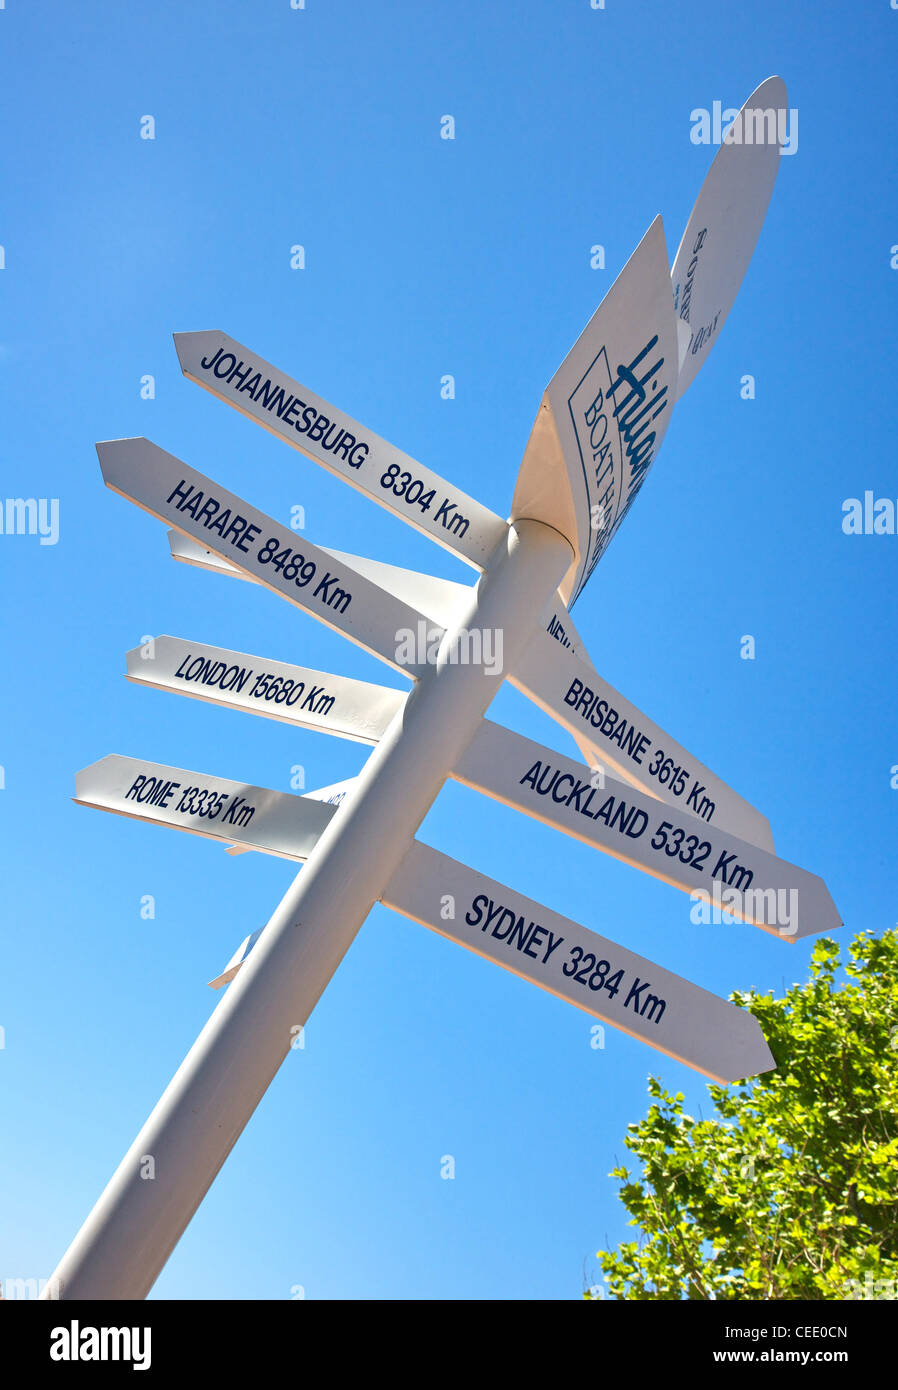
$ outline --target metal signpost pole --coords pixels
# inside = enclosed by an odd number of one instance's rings
[[[145,1297],[289,1050],[295,1026],[304,1024],[374,903],[382,896],[445,778],[477,730],[502,677],[464,659],[464,632],[501,630],[506,663],[517,661],[571,562],[571,545],[557,532],[540,522],[523,520],[510,530],[492,557],[461,624],[444,636],[435,665],[427,668],[364,767],[349,798],[325,830],[305,867],[291,886],[246,963],[209,1020],[54,1273],[47,1289],[61,1299],[139,1299]],[[152,1157],[154,1177],[145,1177],[147,1157]]]

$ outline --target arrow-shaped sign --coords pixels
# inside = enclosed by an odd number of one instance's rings
[[[602,678],[583,653],[562,649],[546,633],[538,632],[508,678],[573,735],[589,764],[610,767],[616,776],[673,807],[683,810],[770,852],[775,846],[768,819]]]
[[[765,850],[774,850],[767,820],[625,700],[579,658],[561,650],[549,635],[538,634],[532,651],[510,679],[577,737],[591,770],[612,768],[616,775],[667,804]],[[407,696],[404,692],[228,649],[162,636],[127,653],[127,678],[143,684],[363,742],[376,743]]]
[[[755,1017],[651,961],[415,840],[381,898],[383,904],[574,1006],[724,1085],[774,1068],[775,1063]],[[260,929],[244,939],[223,970],[210,984],[215,990],[233,981],[262,933]]]
[[[425,845],[415,841],[381,899],[384,904],[723,1084],[773,1069],[776,1065],[754,1016],[640,956]],[[446,918],[446,902],[454,903],[454,916]]]
[[[439,476],[220,331],[178,333],[173,336],[182,371],[189,378],[379,503],[474,567],[482,568],[507,532],[507,522]]]
[[[461,760],[449,773],[451,778],[517,808],[687,892],[704,891],[710,904],[790,940],[840,925],[833,901],[821,879],[712,824],[705,796],[697,798],[678,810],[486,719]],[[223,649],[163,636],[128,653],[128,675],[144,684],[366,742],[377,743],[406,697],[401,692]]]
[[[486,719],[453,770],[452,777],[585,842],[690,894],[701,894],[699,900],[790,941],[842,925],[838,912],[823,879],[612,779],[591,775],[582,765]]]
[[[128,680],[257,714],[291,724],[370,744],[377,742],[407,697],[407,692],[255,656],[163,635],[126,653]]]
[[[767,818],[602,678],[589,661],[583,644],[564,607],[556,602],[548,630],[537,631],[508,679],[572,734],[589,766],[610,767],[618,777],[665,802],[695,814],[770,852],[775,847]],[[437,586],[444,581],[378,564],[376,579],[392,591],[397,576],[407,575],[404,597],[410,602],[417,594],[427,605],[427,617],[444,623],[465,587],[451,584],[445,594],[416,582],[430,579]],[[169,536],[174,557],[187,563],[236,577],[251,578],[194,541],[170,531]],[[238,659],[240,654],[220,652],[220,659]],[[426,625],[423,613],[416,614],[416,623]],[[345,556],[346,560],[358,564],[357,557]]]
[[[471,598],[471,587],[421,572],[408,570],[327,547],[321,547],[333,558],[339,560],[420,611],[420,615],[445,628],[455,625]],[[172,557],[177,561],[230,577],[256,582],[252,575],[239,570],[202,544],[174,530],[169,530],[168,536]],[[571,650],[585,651],[569,613],[557,596],[552,606],[546,630],[561,647]]]
[[[306,860],[338,808],[315,794],[299,796],[134,758],[110,755],[76,773],[76,803],[293,860]]]
[[[703,365],[735,300],[754,250],[763,223],[779,167],[780,155],[779,123],[788,113],[788,95],[781,77],[770,77],[753,92],[734,120],[710,168],[689,219],[674,262],[671,279],[678,322],[686,327],[676,395],[681,397]]]
[[[512,520],[530,517],[547,523],[563,534],[575,549],[576,559],[560,587],[561,598],[571,608],[636,497],[663,440],[675,398],[678,367],[677,329],[670,294],[669,266],[662,221],[657,217],[548,385],[523,456],[512,504]]]
[[[270,589],[412,678],[421,670],[414,657],[399,656],[401,633],[416,632],[421,614],[346,565],[335,562],[326,551],[306,541],[146,439],[140,438],[98,443],[97,450],[106,485],[190,537],[199,541]]]

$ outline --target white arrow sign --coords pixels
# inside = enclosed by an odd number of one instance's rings
[[[767,820],[627,702],[578,657],[562,651],[548,634],[538,634],[524,663],[510,679],[576,736],[591,769],[610,767],[628,783],[705,822],[771,852],[773,844]],[[363,742],[376,743],[407,696],[405,692],[218,647],[162,636],[127,653],[128,678],[143,684]]]
[[[768,819],[597,674],[585,655],[559,648],[546,633],[537,633],[510,675],[510,680],[573,735],[590,765],[609,766],[615,774],[644,792],[762,848],[773,851],[774,844]]]
[[[127,677],[131,681],[254,713],[276,720],[370,744],[377,742],[407,697],[407,692],[216,647],[163,635],[127,653]]]
[[[676,975],[419,842],[414,842],[381,900],[386,905],[719,1082],[728,1083],[772,1069],[776,1065],[754,1016]],[[445,919],[446,899],[454,901],[454,918]]]
[[[581,840],[694,896],[712,911],[725,912],[790,941],[841,926],[841,918],[822,879],[771,854],[609,778],[595,779],[582,765],[486,719],[451,774],[454,778]]]
[[[657,217],[546,389],[521,465],[512,505],[512,520],[530,517],[547,523],[563,534],[574,548],[576,559],[560,587],[561,598],[571,607],[637,495],[663,440],[675,398],[678,367],[677,328],[670,295],[669,265],[661,217]]]
[[[246,936],[229,960],[221,974],[208,982],[209,987],[217,990],[229,983],[236,975],[260,936],[263,929],[261,928]]]
[[[112,754],[76,773],[76,803],[293,860],[306,860],[336,811],[338,807],[314,796],[298,796],[139,759]]]
[[[176,530],[171,529],[167,532],[172,556],[176,561],[216,573],[253,583],[259,583],[255,576],[238,569],[206,546]]]
[[[214,551],[274,591],[410,677],[420,674],[418,664],[397,657],[402,633],[415,631],[420,614],[363,576],[334,561],[326,551],[306,541],[146,439],[138,438],[97,444],[97,452],[107,486]]]
[[[173,339],[184,374],[368,496],[476,568],[482,568],[507,532],[507,522],[440,477],[220,331],[177,333]]]
[[[789,114],[786,87],[779,77],[770,77],[753,92],[732,123],[706,177],[687,224],[673,266],[671,280],[678,319],[686,328],[676,396],[681,397],[696,376],[717,338],[739,290],[759,236],[779,167],[782,125]]]

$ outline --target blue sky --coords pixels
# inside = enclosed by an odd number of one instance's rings
[[[215,1003],[205,983],[273,909],[293,875],[289,863],[253,854],[230,860],[216,844],[73,806],[74,771],[113,751],[288,790],[291,766],[303,764],[309,787],[355,774],[365,748],[126,683],[123,654],[146,634],[162,632],[395,685],[387,668],[267,592],[171,563],[163,526],[102,487],[93,441],[142,434],[283,521],[302,504],[310,540],[469,582],[474,575],[448,554],[180,376],[170,333],[219,327],[505,516],[541,391],[657,211],[663,213],[670,259],[715,150],[689,142],[692,109],[739,105],[766,75],[781,73],[800,118],[798,152],[784,158],[757,251],[720,340],[675,415],[651,476],[574,612],[600,673],[769,816],[780,855],[825,876],[850,933],[895,925],[896,735],[894,629],[895,536],[844,536],[843,499],[898,496],[894,454],[898,202],[892,182],[896,13],[888,4],[740,6],[540,0],[376,5],[321,0],[63,7],[10,0],[0,14],[6,137],[2,145],[2,495],[59,498],[59,543],[0,535],[3,600],[0,1006],[0,1277],[48,1277]],[[609,1170],[624,1154],[625,1127],[644,1113],[650,1070],[709,1112],[702,1078],[608,1028],[604,1050],[590,1048],[591,1018],[382,908],[375,909],[166,1268],[154,1298],[340,1298],[579,1298],[598,1246],[630,1236]],[[804,979],[812,941],[789,945],[748,926],[693,926],[686,896],[461,787],[447,785],[423,825],[421,838],[719,994]],[[511,688],[500,691],[490,715],[567,752],[565,734]],[[442,115],[455,116],[456,140],[440,140]],[[742,635],[756,637],[756,660],[740,659]],[[589,268],[593,244],[605,246],[606,270]],[[440,378],[453,374],[457,398],[441,400]],[[742,375],[755,376],[756,399],[740,398]],[[306,269],[289,268],[294,244],[305,246]],[[455,1157],[455,1180],[440,1179],[442,1155]],[[144,375],[155,377],[155,400],[140,399]],[[155,897],[155,920],[140,917],[143,895]],[[157,138],[138,136],[149,113]]]

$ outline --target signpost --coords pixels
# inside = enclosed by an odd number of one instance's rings
[[[313,795],[298,796],[137,759],[112,754],[76,774],[76,803],[293,860],[305,861],[338,808]]]
[[[374,903],[380,901],[718,1081],[739,1080],[775,1065],[753,1016],[414,839],[416,830],[449,776],[788,940],[839,924],[823,881],[775,857],[767,820],[597,676],[568,613],[638,493],[664,436],[675,401],[700,367],[742,278],[769,196],[770,164],[742,146],[720,152],[699,198],[684,244],[701,220],[708,228],[673,302],[662,223],[658,217],[549,384],[525,452],[508,523],[220,332],[179,334],[174,338],[184,373],[483,572],[471,588],[309,543],[143,438],[97,445],[106,484],[172,527],[175,558],[261,583],[413,680],[409,694],[173,637],[162,637],[128,654],[129,680],[375,745],[358,777],[299,797],[130,758],[108,757],[77,775],[78,802],[226,841],[233,854],[255,849],[307,862],[264,928],[250,932],[213,985],[227,990],[47,1285],[62,1299],[141,1298],[147,1293]],[[590,765],[575,762],[483,718],[505,674],[573,734]],[[143,1182],[140,1163],[150,1153],[165,1181]],[[784,90],[766,83],[752,99],[786,99]],[[486,634],[502,635],[502,659],[487,651]],[[606,778],[605,761],[625,780]]]

